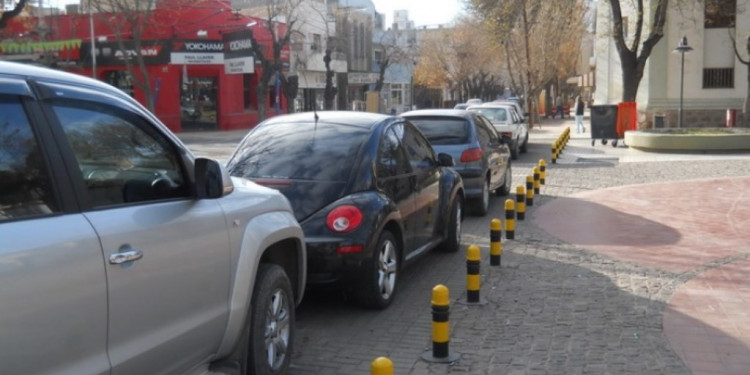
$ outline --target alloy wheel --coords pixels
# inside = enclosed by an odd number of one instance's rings
[[[386,300],[390,299],[395,289],[398,265],[397,260],[397,253],[395,244],[391,241],[385,241],[379,251],[378,264],[377,273],[378,271],[378,285],[380,294],[382,299]]]
[[[265,342],[267,362],[271,369],[277,370],[284,364],[288,349],[291,335],[290,324],[290,314],[289,316],[290,302],[285,294],[280,288],[273,293],[267,310],[266,317]]]

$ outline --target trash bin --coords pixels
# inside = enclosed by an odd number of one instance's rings
[[[607,139],[611,139],[615,140],[618,138],[617,129],[617,121],[618,105],[594,105],[590,107],[590,116],[591,130],[592,146],[594,145],[596,139],[601,139],[603,144],[607,144]],[[616,141],[612,143],[616,146]]]
[[[736,115],[737,111],[734,109],[727,109],[726,116],[726,127],[734,127],[736,123]]]

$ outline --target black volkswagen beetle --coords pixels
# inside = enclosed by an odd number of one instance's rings
[[[369,113],[332,111],[278,116],[263,122],[250,131],[238,146],[226,165],[230,173],[279,190],[289,199],[306,236],[308,259],[308,284],[340,283],[353,300],[364,307],[382,309],[392,303],[397,287],[398,277],[403,265],[433,248],[440,247],[446,251],[458,251],[460,244],[461,223],[463,216],[463,185],[460,175],[452,169],[453,158],[446,154],[435,155],[428,141],[418,129],[402,118]]]

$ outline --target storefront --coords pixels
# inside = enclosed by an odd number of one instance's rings
[[[104,22],[105,15],[94,15],[94,30],[91,34],[88,15],[72,14],[46,17],[46,22],[57,29],[52,35],[61,39],[54,46],[66,49],[64,61],[56,55],[59,62],[52,66],[102,80],[117,87],[148,107],[173,131],[249,129],[259,122],[258,105],[264,105],[268,116],[286,112],[287,104],[277,85],[269,85],[269,97],[258,98],[257,87],[261,70],[253,54],[252,44],[253,36],[247,25],[264,21],[235,15],[226,1],[216,1],[216,7],[192,7],[176,8],[167,2],[159,2],[142,34],[138,52],[135,42],[129,35],[116,39],[110,25]],[[4,43],[3,59],[12,54],[29,53],[28,44],[40,44],[26,41],[19,43]],[[13,19],[8,28],[10,33],[18,34],[35,25],[28,19],[20,20]],[[254,28],[255,40],[271,40],[270,36],[265,28]],[[289,51],[283,51],[282,59],[288,67]],[[138,68],[138,56],[142,57],[144,70]],[[271,48],[265,48],[265,57],[271,57]],[[60,43],[70,39],[77,43]],[[52,46],[48,40],[45,45]]]

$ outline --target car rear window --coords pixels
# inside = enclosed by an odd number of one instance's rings
[[[506,108],[472,108],[477,112],[478,112],[486,117],[490,120],[494,122],[508,122],[508,114]]]
[[[251,132],[240,144],[227,165],[230,175],[248,178],[275,178],[343,182],[348,180],[359,150],[367,138],[369,130],[352,126],[317,123],[278,123],[259,127]]]
[[[467,119],[459,118],[432,117],[409,117],[409,121],[419,128],[429,141],[434,145],[440,145],[463,144],[469,143],[470,131],[470,125]]]

